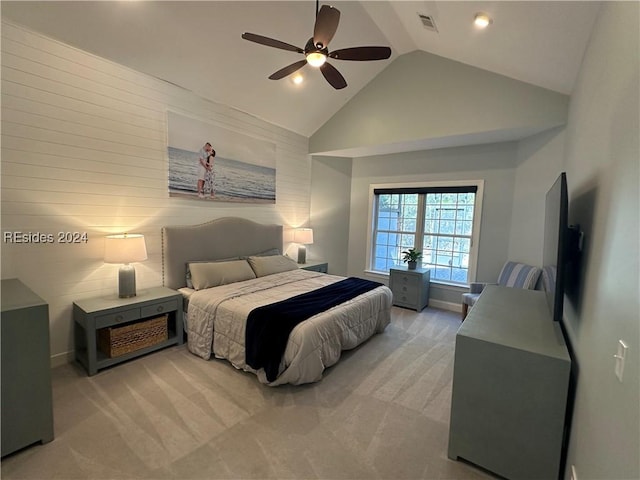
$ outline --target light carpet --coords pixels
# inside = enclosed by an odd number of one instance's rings
[[[356,349],[344,353],[339,363],[326,371],[321,382],[300,386],[267,387],[259,383],[254,375],[239,371],[223,360],[206,361],[189,353],[185,346],[169,348],[88,376],[78,365],[66,365],[53,370],[55,440],[49,444],[32,446],[2,460],[1,473],[2,479],[306,479],[483,479],[495,477],[471,465],[447,459],[447,447],[455,334],[460,325],[460,314],[429,308],[420,313],[393,306],[392,321],[385,331]]]

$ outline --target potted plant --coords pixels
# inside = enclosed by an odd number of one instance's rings
[[[417,265],[417,261],[422,258],[422,252],[417,250],[414,248],[407,249],[409,250],[402,251],[403,257],[402,256],[403,262],[408,263],[408,269],[412,270],[416,269]]]

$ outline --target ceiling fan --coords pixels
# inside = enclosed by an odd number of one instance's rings
[[[391,54],[391,48],[380,46],[365,46],[340,49],[329,52],[328,45],[336,32],[341,12],[336,8],[325,4],[319,9],[319,1],[316,0],[316,16],[313,37],[309,39],[303,49],[287,43],[264,36],[246,32],[241,35],[243,39],[264,45],[303,54],[305,58],[283,68],[267,77],[272,80],[279,80],[293,73],[308,64],[319,68],[325,79],[336,89],[341,89],[347,86],[347,82],[337,69],[327,62],[327,58],[342,60],[360,61],[381,60],[389,58]]]

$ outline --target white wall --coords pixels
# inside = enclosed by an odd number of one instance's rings
[[[567,466],[575,465],[579,479],[640,479],[640,304],[639,249],[640,243],[639,198],[640,66],[640,4],[636,2],[603,2],[571,99],[566,137],[565,158],[570,200],[569,221],[580,224],[586,235],[580,291],[565,298],[565,321],[577,360],[577,391]],[[624,340],[629,346],[622,384],[614,374],[614,356],[618,339]]]
[[[412,150],[426,149],[425,143],[440,143],[453,138],[466,139],[464,144],[483,143],[483,133],[497,141],[496,132],[517,131],[539,132],[566,123],[568,96],[422,51],[417,50],[398,57],[337,112],[334,116],[313,134],[310,140],[311,153],[337,155],[336,151],[352,156],[361,156],[360,151],[401,142],[412,146]]]
[[[296,226],[307,223],[309,218],[311,162],[308,154],[308,139],[224,106],[204,100],[187,91],[91,55],[3,21],[2,31],[2,231],[54,233],[79,231],[88,233],[87,244],[2,244],[2,278],[19,278],[50,304],[51,352],[55,363],[65,362],[72,347],[72,303],[75,299],[117,293],[117,266],[103,264],[103,237],[107,234],[127,231],[145,234],[150,259],[136,266],[138,289],[161,284],[161,226],[176,224],[194,224],[230,214],[264,222]],[[264,205],[206,202],[169,198],[167,188],[166,115],[167,109],[276,144],[276,205]]]
[[[563,127],[558,127],[523,140],[518,143],[518,166],[515,177],[514,195],[509,242],[508,256],[510,260],[518,261],[542,267],[542,254],[544,235],[545,195],[563,169],[564,161],[563,157],[565,136]]]
[[[311,224],[314,229],[314,245],[308,246],[308,255],[312,258],[318,258],[328,261],[330,274],[347,276],[349,219],[349,213],[352,161],[346,158],[314,157],[312,162],[311,205]]]
[[[509,142],[468,147],[459,147],[353,159],[349,235],[349,260],[348,271],[350,275],[363,276],[367,260],[366,250],[368,231],[369,205],[369,188],[371,184],[384,183],[397,183],[457,180],[485,180],[477,275],[477,279],[483,281],[495,281],[507,257],[514,190],[517,144]],[[464,290],[457,287],[441,287],[432,283],[430,294],[433,305],[454,309],[460,309],[460,295]]]

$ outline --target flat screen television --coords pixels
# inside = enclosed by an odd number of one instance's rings
[[[562,172],[558,178],[546,194],[545,205],[544,239],[543,250],[543,284],[550,312],[554,321],[562,322],[563,313],[564,291],[568,261],[568,255],[570,230],[568,223],[568,198],[566,173]]]

